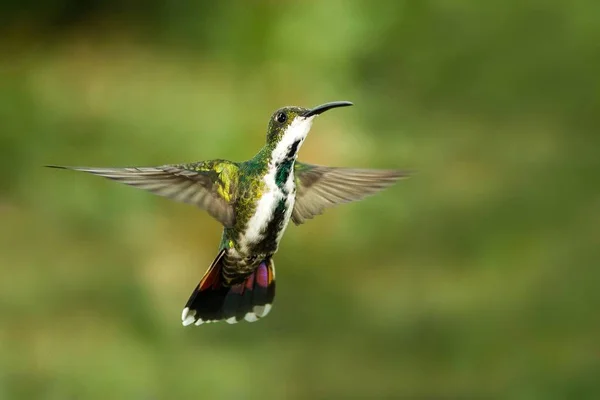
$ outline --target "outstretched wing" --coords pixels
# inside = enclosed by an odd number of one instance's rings
[[[237,165],[226,160],[213,160],[189,164],[167,165],[152,167],[107,168],[50,166],[48,167],[76,170],[90,173],[114,180],[125,184],[147,190],[155,194],[169,198],[177,201],[195,205],[205,210],[213,217],[227,227],[233,226],[235,219],[234,210],[232,203],[237,183]]]
[[[292,221],[297,225],[301,224],[317,215],[322,214],[325,209],[340,204],[360,200],[367,196],[382,190],[392,185],[399,179],[408,177],[410,173],[406,171],[392,170],[359,169],[328,167],[312,165],[296,162],[295,171],[297,191],[295,204],[292,214]]]

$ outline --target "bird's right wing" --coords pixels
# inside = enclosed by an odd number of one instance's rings
[[[232,205],[237,179],[238,165],[221,159],[188,164],[166,165],[154,167],[105,168],[81,167],[49,166],[55,168],[69,169],[86,172],[114,180],[132,186],[140,188],[177,201],[195,205],[205,210],[213,217],[227,227],[233,226],[235,219],[234,209]]]
[[[325,209],[340,204],[360,200],[367,196],[380,191],[394,184],[398,179],[405,178],[411,175],[409,171],[391,170],[363,169],[343,168],[319,166],[296,162],[295,169],[297,192],[296,199],[291,219],[297,226],[317,215],[322,214]]]

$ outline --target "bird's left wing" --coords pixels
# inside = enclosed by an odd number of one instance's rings
[[[121,183],[140,188],[177,201],[195,205],[205,210],[213,217],[227,227],[233,226],[235,220],[234,209],[232,205],[237,179],[237,165],[224,160],[214,160],[187,164],[166,165],[155,167],[103,168],[85,167],[70,167],[49,165],[49,167],[76,170],[90,173],[117,181]]]
[[[411,176],[409,171],[392,170],[362,169],[327,167],[295,162],[295,171],[297,191],[295,204],[292,214],[292,221],[297,225],[301,224],[317,215],[322,214],[325,209],[340,204],[360,200],[367,196],[389,187],[399,179]]]

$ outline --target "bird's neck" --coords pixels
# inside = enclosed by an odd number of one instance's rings
[[[282,190],[286,195],[289,189],[286,184],[294,169],[294,164],[297,157],[297,151],[292,152],[294,154],[286,153],[282,158],[281,154],[274,145],[266,144],[252,160],[257,167],[264,179],[274,180],[276,186]]]

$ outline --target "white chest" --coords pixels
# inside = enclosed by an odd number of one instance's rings
[[[245,231],[241,233],[239,240],[241,252],[248,252],[251,246],[262,241],[266,234],[266,230],[282,200],[285,200],[283,226],[278,233],[277,238],[277,243],[279,242],[288,223],[292,213],[295,201],[295,193],[294,176],[293,171],[288,177],[284,186],[284,190],[277,185],[275,180],[276,168],[273,166],[263,178],[264,188],[263,192],[257,203],[256,209],[254,213],[247,223]]]

